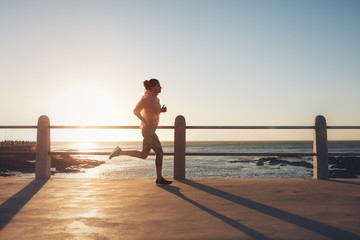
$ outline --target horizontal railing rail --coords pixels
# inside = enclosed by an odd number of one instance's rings
[[[86,151],[51,151],[50,150],[49,155],[110,155],[111,152],[104,152]],[[172,156],[175,154],[173,153],[163,153],[164,156]],[[147,155],[155,155],[155,153],[152,153],[152,152]]]
[[[327,143],[327,134],[326,130],[331,129],[360,129],[360,126],[327,126],[325,118],[321,116],[317,116],[314,126],[186,126],[185,120],[182,116],[178,116],[175,121],[175,126],[158,126],[158,129],[174,129],[174,152],[168,152],[163,154],[166,156],[174,156],[174,179],[185,179],[185,156],[268,156],[291,157],[297,157],[306,156],[313,157],[314,161],[314,178],[328,178],[328,156],[360,156],[360,152],[328,152]],[[186,146],[185,133],[187,129],[194,130],[227,130],[225,129],[234,130],[238,129],[246,130],[287,129],[285,130],[298,129],[309,129],[314,131],[313,153],[285,152],[192,152],[186,152]],[[10,155],[25,154],[36,155],[36,178],[50,178],[49,157],[53,155],[109,155],[111,152],[81,151],[51,151],[50,146],[50,129],[139,129],[139,126],[85,126],[75,125],[71,126],[59,125],[51,125],[47,116],[41,116],[37,126],[31,125],[16,125],[0,126],[0,129],[37,129],[37,151],[0,151],[0,155],[12,154]],[[148,155],[155,155],[153,152]]]
[[[56,126],[51,126],[48,128],[53,129],[139,129],[139,126],[58,126],[54,125]],[[159,126],[156,128],[161,129],[174,129],[174,126]]]
[[[242,129],[314,129],[314,126],[186,126],[186,129]],[[139,126],[120,126],[116,125],[112,126],[105,126],[101,125],[97,126],[84,126],[76,125],[72,126],[56,125],[52,125],[48,127],[51,129],[139,129]],[[39,126],[29,125],[10,125],[8,126],[4,125],[0,127],[0,129],[37,129]],[[327,126],[326,129],[360,129],[360,126]],[[157,129],[174,129],[174,126],[158,126]]]
[[[53,126],[49,126],[50,129],[139,129],[139,126],[94,126],[82,126],[78,125],[70,126],[59,125],[55,125]],[[12,125],[6,126],[2,125],[4,126],[0,126],[0,129],[37,129],[38,127],[39,126],[27,125],[17,125],[19,126]],[[174,129],[174,126],[158,126],[159,129]]]
[[[32,125],[28,126],[20,125],[18,126],[10,125],[8,126],[0,126],[0,129],[36,129],[39,127],[37,126],[30,126]]]
[[[328,126],[327,129],[360,129],[360,126]]]
[[[186,129],[314,129],[314,126],[186,126]]]

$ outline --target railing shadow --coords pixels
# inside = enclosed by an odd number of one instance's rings
[[[12,196],[3,203],[0,206],[0,230],[2,230],[12,219],[31,199],[46,183],[49,179],[35,179],[26,186],[21,190]]]
[[[339,183],[347,184],[356,185],[360,185],[360,182],[352,182],[344,180],[334,179],[329,179],[328,181]]]
[[[345,239],[349,240],[356,239],[360,239],[360,235],[355,234],[341,229],[336,227],[294,214],[260,203],[226,192],[191,180],[188,179],[180,181],[183,183],[208,193],[227,200],[254,210],[270,216],[295,225],[319,234],[332,239],[341,240]]]
[[[260,233],[241,224],[236,221],[217,212],[211,209],[210,209],[203,205],[187,197],[183,194],[180,192],[180,188],[175,186],[164,186],[163,189],[171,193],[188,202],[219,219],[240,231],[241,231],[250,236],[254,238],[254,239],[265,240],[272,239]]]

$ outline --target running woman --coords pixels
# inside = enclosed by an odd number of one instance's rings
[[[142,151],[122,151],[121,147],[116,147],[110,155],[108,159],[121,155],[127,155],[144,159],[148,158],[148,156],[152,148],[156,155],[156,159],[155,161],[157,177],[156,182],[157,185],[165,185],[173,183],[163,178],[162,173],[163,151],[161,144],[157,135],[155,132],[159,122],[160,112],[167,112],[167,107],[164,105],[161,107],[159,98],[157,96],[161,91],[162,87],[157,79],[150,79],[143,82],[146,91],[144,95],[140,100],[136,106],[134,110],[134,114],[141,120],[140,128],[142,129],[143,143],[143,147]]]

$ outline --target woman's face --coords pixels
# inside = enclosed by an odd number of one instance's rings
[[[151,92],[155,93],[156,94],[161,93],[161,91],[162,87],[161,87],[160,83],[155,84],[157,85],[151,87]]]

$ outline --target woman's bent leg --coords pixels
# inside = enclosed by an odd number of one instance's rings
[[[160,180],[162,179],[162,170],[163,154],[163,150],[160,142],[155,132],[155,129],[143,129],[144,143],[146,143],[148,147],[149,147],[155,151],[156,157],[155,163],[156,167],[157,179]]]
[[[148,155],[149,154],[144,154],[144,152],[136,151],[137,150],[133,150],[129,151],[122,151],[120,155],[126,155],[139,158],[146,159]]]

